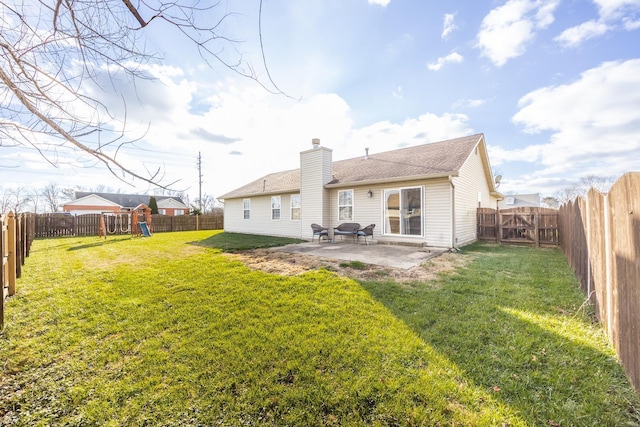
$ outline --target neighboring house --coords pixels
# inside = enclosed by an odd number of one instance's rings
[[[515,194],[505,195],[503,199],[498,202],[498,209],[507,209],[519,207],[540,207],[541,205],[540,195],[537,193],[533,194]]]
[[[63,211],[78,215],[94,213],[117,212],[125,212],[130,211],[142,204],[148,205],[151,195],[137,195],[113,193],[83,192],[75,192],[75,200],[68,202],[63,206]],[[189,213],[189,209],[179,197],[155,196],[156,198],[159,213],[169,216],[185,215]]]
[[[481,207],[495,207],[502,195],[496,191],[483,134],[470,136],[379,153],[369,154],[356,158],[333,162],[331,149],[320,146],[319,140],[313,139],[313,148],[300,153],[300,168],[268,175],[221,196],[224,201],[224,231],[312,239],[311,223],[317,223],[330,229],[346,222],[355,222],[363,226],[375,224],[374,239],[381,243],[396,243],[448,248],[460,246],[476,240],[476,208]]]

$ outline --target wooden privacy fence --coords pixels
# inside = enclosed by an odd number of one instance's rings
[[[626,173],[612,186],[608,194],[603,194],[594,189],[590,190],[586,197],[563,205],[560,209],[560,246],[574,270],[584,292],[595,307],[598,318],[604,326],[620,360],[636,389],[640,391],[640,172]]]
[[[21,277],[21,268],[29,254],[30,246],[33,239],[33,215],[29,214],[24,214],[16,215],[10,211],[8,214],[0,216],[0,256],[1,260],[0,277],[0,329],[4,328],[4,304],[6,298],[15,294],[16,290],[16,280]]]
[[[537,246],[543,246],[558,245],[558,211],[553,209],[534,207],[522,207],[518,208],[499,210],[488,208],[479,208],[477,212],[477,237],[481,240],[492,241],[498,243],[529,244]]]
[[[56,214],[41,214],[35,215],[35,237],[86,236],[99,235],[101,214],[69,215],[71,214],[54,213]],[[171,216],[157,214],[151,216],[151,224],[153,232],[191,231],[196,230],[214,230],[223,228],[223,215],[215,214]],[[131,233],[129,214],[105,215],[105,225],[107,234],[122,235]]]

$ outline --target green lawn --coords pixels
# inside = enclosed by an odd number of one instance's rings
[[[0,424],[24,425],[303,426],[388,426],[631,426],[640,424],[640,404],[599,327],[592,322],[590,309],[580,308],[584,300],[559,250],[474,245],[465,249],[466,267],[428,283],[357,282],[320,269],[294,278],[253,271],[209,246],[246,247],[246,236],[226,236],[206,231],[156,234],[151,238],[68,238],[35,241],[19,282],[17,295],[7,302],[6,328],[0,335]]]

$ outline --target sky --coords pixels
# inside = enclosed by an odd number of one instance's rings
[[[588,175],[614,178],[626,172],[640,170],[640,0],[509,0],[505,1],[357,0],[292,1],[288,0],[222,1],[215,12],[228,15],[218,29],[234,43],[216,46],[218,54],[230,62],[241,60],[253,68],[259,81],[273,90],[269,77],[285,95],[272,93],[255,82],[198,53],[197,47],[164,21],[153,21],[142,36],[147,49],[157,53],[163,60],[145,68],[156,80],[106,82],[96,95],[117,115],[123,116],[126,102],[127,136],[138,141],[120,151],[117,158],[137,171],[162,169],[164,180],[196,199],[199,190],[198,159],[201,155],[202,193],[216,197],[272,172],[299,168],[299,153],[310,148],[313,137],[332,150],[334,161],[385,151],[479,133],[484,133],[493,172],[503,176],[498,190],[505,194],[538,194],[550,197]],[[52,182],[62,187],[92,189],[99,185],[126,193],[151,193],[150,187],[141,181],[126,185],[94,162],[63,161],[55,168],[35,151],[0,146],[0,187],[42,187]]]

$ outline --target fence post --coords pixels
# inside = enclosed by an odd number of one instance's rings
[[[542,214],[541,210],[542,209],[538,208],[534,210],[534,231],[535,235],[534,239],[536,247],[540,247],[540,228],[539,226],[540,222],[540,218]]]
[[[15,294],[16,290],[16,238],[15,219],[15,215],[12,211],[7,214],[8,228],[8,266],[9,264],[8,273],[8,295],[11,296]]]
[[[5,235],[6,224],[5,223],[5,216],[0,215],[0,331],[4,326],[4,311],[5,289],[6,277],[5,258],[5,254],[6,242],[4,241]]]
[[[15,228],[16,260],[16,278],[21,278],[22,269],[22,265],[24,265],[22,247],[22,214],[19,214],[14,217]]]
[[[617,353],[619,354],[619,343],[616,338],[618,334],[614,334],[614,329],[617,329],[618,325],[613,325],[613,304],[614,295],[612,283],[613,282],[612,261],[612,246],[611,235],[610,212],[609,199],[608,194],[605,194],[603,203],[604,213],[604,219],[605,261],[605,268],[607,303],[606,311],[607,315],[607,334]],[[615,297],[617,299],[617,291]]]
[[[495,223],[496,231],[496,242],[497,244],[501,244],[501,240],[502,222],[502,215],[500,210],[498,209],[495,214],[496,220],[496,225]]]

